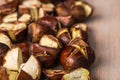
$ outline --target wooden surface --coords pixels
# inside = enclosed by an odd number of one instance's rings
[[[94,13],[90,20],[87,23],[89,27],[89,32],[88,30],[89,36],[89,38],[90,44],[95,51],[96,55],[96,60],[94,64],[91,68],[92,75],[94,79],[92,80],[120,80],[120,0],[87,0],[86,1],[92,4],[94,8]],[[1,2],[3,0],[0,0],[0,4]]]
[[[94,14],[92,18],[87,22],[89,26],[89,38],[90,44],[95,51],[96,55],[96,61],[94,65],[92,66],[91,71],[94,78],[94,80],[120,80],[120,0],[85,0],[88,2],[92,4],[94,8]]]

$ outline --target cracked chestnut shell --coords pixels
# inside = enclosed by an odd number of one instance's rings
[[[48,68],[53,66],[56,61],[55,61],[58,55],[59,51],[60,50],[48,47],[45,47],[35,43],[31,45],[30,48],[30,54],[34,55],[42,65],[43,67]]]
[[[60,60],[61,63],[65,70],[70,71],[75,69],[81,67],[89,68],[94,62],[95,60],[95,56],[94,52],[91,47],[88,46],[84,41],[79,38],[77,38],[73,40],[68,44],[69,45],[65,47],[61,53]]]
[[[43,69],[43,72],[48,79],[51,80],[61,80],[64,74],[65,74],[67,73],[63,70],[59,70],[49,69]]]
[[[88,38],[87,29],[87,25],[83,23],[79,23],[74,25],[70,28],[71,35],[73,40],[74,39],[76,38],[79,37],[83,40],[88,43]]]

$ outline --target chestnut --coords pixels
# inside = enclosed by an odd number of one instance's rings
[[[62,43],[66,45],[70,42],[71,38],[68,28],[62,28],[58,31],[57,35],[58,39],[60,39]]]
[[[44,69],[43,72],[48,79],[51,80],[61,80],[64,74],[65,76],[66,72],[64,70],[60,70],[48,69]]]
[[[88,42],[88,38],[87,29],[87,25],[83,23],[79,23],[74,25],[70,28],[71,35],[73,40],[74,39],[77,37],[79,37],[86,42]]]
[[[28,39],[33,42],[39,42],[40,38],[45,34],[50,34],[54,35],[53,29],[52,31],[49,27],[45,26],[42,25],[35,22],[34,22],[32,23],[28,26]]]
[[[11,49],[12,45],[12,43],[10,39],[9,40],[8,36],[4,35],[6,34],[0,33],[0,65],[2,65],[3,59],[3,58],[6,54],[9,49]]]
[[[38,44],[35,43],[31,45],[30,48],[30,54],[34,55],[42,65],[43,67],[48,68],[53,66],[58,55],[59,51],[58,49],[51,48],[42,46]]]
[[[48,68],[53,66],[56,61],[55,61],[57,58],[62,47],[62,46],[58,39],[55,37],[51,35],[43,35],[40,40],[39,43],[40,44],[35,44],[31,45],[30,50],[30,54],[33,54],[43,66],[43,67]]]
[[[40,79],[41,71],[41,66],[36,58],[32,55],[31,55],[27,62],[24,64],[23,65],[21,68],[17,77],[18,78],[13,80],[39,80]]]
[[[64,75],[62,79],[63,80],[91,80],[90,72],[86,69],[84,68],[79,68],[77,69],[76,69],[72,71],[71,72]]]
[[[87,19],[92,15],[93,11],[93,10],[92,6],[88,3],[84,1],[76,1],[73,3],[77,6],[82,6],[83,7],[85,11],[86,19]]]
[[[73,18],[77,21],[84,21],[86,17],[84,9],[82,6],[71,5],[70,8],[70,12]]]
[[[54,32],[57,32],[59,28],[58,22],[56,18],[52,16],[46,16],[44,17],[43,17],[37,20],[37,23],[50,27]]]
[[[88,46],[84,41],[79,38],[75,38],[75,40],[74,38],[72,42],[71,40],[71,43],[62,50],[60,58],[60,61],[65,70],[70,71],[80,67],[83,67],[88,68],[93,64],[95,60],[95,56],[94,52],[91,47]]]
[[[20,43],[17,44],[17,45],[22,51],[23,62],[26,62],[29,58],[30,57],[29,50],[29,44],[24,42]]]

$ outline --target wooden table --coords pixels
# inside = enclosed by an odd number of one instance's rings
[[[120,0],[85,0],[88,2],[92,4],[94,8],[94,13],[90,20],[86,22],[88,23],[89,29],[88,34],[89,32],[89,38],[90,44],[95,51],[96,55],[96,60],[94,64],[91,68],[92,75],[94,79],[95,80],[120,80]],[[0,0],[0,2],[1,4],[3,0]]]
[[[90,44],[95,51],[96,55],[96,60],[94,65],[92,66],[91,71],[94,78],[94,80],[120,80],[120,0],[85,0],[88,2],[92,4],[94,8],[94,12],[93,16],[87,23],[89,27],[89,38]]]

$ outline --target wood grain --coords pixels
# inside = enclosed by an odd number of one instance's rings
[[[96,59],[95,64],[91,67],[91,71],[94,78],[93,80],[120,80],[120,48],[120,0],[108,0],[110,1],[102,0],[85,0],[88,2],[92,4],[94,8],[94,13],[90,20],[86,23],[89,25],[89,29],[88,34],[89,32],[89,38],[90,44],[95,51],[96,55]]]
[[[120,47],[120,0],[111,0],[105,1],[107,0],[85,0],[88,2],[92,4],[94,8],[94,13],[90,20],[88,21],[87,22],[87,23],[89,27],[89,32],[88,30],[89,36],[89,38],[90,44],[95,51],[96,55],[96,60],[94,64],[91,68],[92,75],[94,79],[92,80],[120,80]],[[1,4],[3,0],[0,0],[0,2]]]

